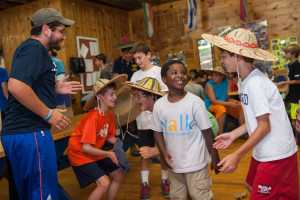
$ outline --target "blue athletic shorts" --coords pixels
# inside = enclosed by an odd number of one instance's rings
[[[49,130],[45,130],[37,132],[11,135],[3,135],[1,138],[6,155],[10,161],[14,178],[18,193],[20,199],[47,199],[58,200],[59,198],[58,186],[56,152],[52,136]]]
[[[72,166],[74,172],[76,176],[78,181],[81,188],[83,188],[94,182],[104,175],[108,175],[118,169],[120,168],[115,164],[112,162],[110,158],[105,158],[100,160],[99,160],[96,162],[88,163],[83,165],[77,166]]]

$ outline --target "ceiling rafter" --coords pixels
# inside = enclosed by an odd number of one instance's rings
[[[126,10],[134,10],[142,8],[142,6],[141,2],[147,2],[151,4],[153,6],[165,3],[178,1],[180,0],[85,0],[87,1],[97,3],[108,6],[116,8],[118,8]],[[0,10],[2,10],[13,7],[19,5],[25,4],[36,0],[0,0]]]

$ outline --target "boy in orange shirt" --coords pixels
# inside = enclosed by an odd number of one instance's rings
[[[84,110],[89,111],[82,119],[70,138],[68,148],[69,149],[68,156],[70,163],[74,171],[81,188],[88,186],[91,182],[96,182],[97,186],[91,194],[90,193],[89,199],[100,199],[105,192],[108,191],[107,200],[114,199],[124,176],[119,167],[118,166],[118,160],[114,152],[101,150],[105,142],[106,141],[114,145],[117,140],[115,137],[115,127],[113,113],[109,108],[114,106],[116,102],[116,91],[127,78],[127,74],[123,74],[110,80],[104,79],[99,79],[94,85],[94,94],[89,99],[85,105]],[[109,173],[112,177],[111,183],[108,177]]]

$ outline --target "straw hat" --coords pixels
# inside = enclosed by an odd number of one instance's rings
[[[123,36],[122,39],[121,44],[116,45],[115,48],[118,49],[122,49],[134,46],[134,44],[137,42],[133,41],[130,41],[128,37],[127,36]]]
[[[224,71],[223,67],[218,66],[213,69],[212,70],[210,69],[204,70],[211,73],[214,72],[215,72],[219,73],[223,75],[227,78],[230,78],[230,75],[226,74]]]
[[[128,74],[122,74],[110,80],[104,79],[98,79],[95,83],[93,87],[93,94],[87,101],[84,107],[84,110],[87,111],[97,106],[97,101],[96,96],[103,88],[112,83],[115,83],[116,85],[116,89],[118,90],[122,85],[122,83],[126,81],[128,76],[126,75]]]
[[[137,104],[134,100],[134,96],[130,94],[132,93],[132,88],[126,85],[122,85],[119,89],[116,94],[117,96],[117,100],[115,106],[111,108],[114,114],[115,124],[117,129],[117,126],[122,126],[135,120],[141,112],[139,104]]]
[[[246,29],[240,28],[239,28],[232,31],[227,35],[224,37],[220,37],[216,35],[208,34],[202,34],[201,36],[207,41],[221,48],[239,55],[259,60],[270,61],[276,61],[280,60],[277,57],[270,53],[264,50],[258,48],[258,46],[256,38],[254,34],[250,31]]]
[[[163,96],[163,95],[160,84],[159,83],[156,79],[149,77],[147,77],[143,79],[137,84],[135,84],[131,82],[127,81],[122,84],[124,84],[137,89],[142,90],[146,92],[148,92],[156,95]]]

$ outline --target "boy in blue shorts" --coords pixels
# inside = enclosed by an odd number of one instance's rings
[[[187,70],[183,63],[177,60],[171,60],[162,67],[161,74],[163,82],[166,84],[169,90],[168,94],[156,101],[153,110],[153,115],[151,123],[151,128],[154,132],[155,141],[169,169],[170,191],[170,199],[186,199],[188,192],[193,200],[205,199],[213,199],[213,195],[211,189],[211,181],[208,169],[208,164],[211,160],[209,155],[209,151],[212,156],[212,163],[211,167],[218,173],[218,168],[217,164],[220,160],[217,150],[212,147],[214,140],[214,136],[204,102],[198,97],[190,93],[184,92],[184,87],[187,83]]]
[[[249,30],[240,28],[232,31],[225,38],[208,34],[201,34],[204,39],[220,48],[222,61],[226,66],[228,72],[237,72],[239,77],[238,88],[244,112],[246,124],[244,124],[229,133],[225,133],[216,137],[216,141],[214,147],[218,149],[225,149],[237,138],[248,132],[249,138],[242,146],[233,153],[223,158],[218,165],[221,166],[220,171],[224,173],[233,173],[236,169],[239,162],[246,153],[253,149],[252,158],[246,181],[246,186],[251,192],[250,199],[284,199],[295,200],[299,199],[298,194],[299,187],[298,182],[297,148],[295,140],[282,98],[277,88],[273,82],[259,70],[253,67],[254,60],[276,61],[279,59],[270,53],[258,48],[257,40],[254,34]]]
[[[115,127],[113,113],[109,108],[114,106],[116,102],[116,91],[127,78],[127,74],[123,74],[116,77],[111,80],[103,79],[99,79],[94,85],[94,93],[90,98],[85,105],[84,110],[89,111],[81,120],[79,124],[69,139],[68,152],[68,157],[71,165],[74,171],[81,188],[87,187],[90,183],[94,182],[98,185],[90,195],[88,199],[100,199],[106,191],[108,191],[107,198],[109,200],[114,199],[124,176],[118,165],[118,160],[114,152],[101,150],[105,142],[106,141],[112,144],[115,144],[117,140],[115,137]],[[112,175],[112,181],[109,180],[108,175]]]

